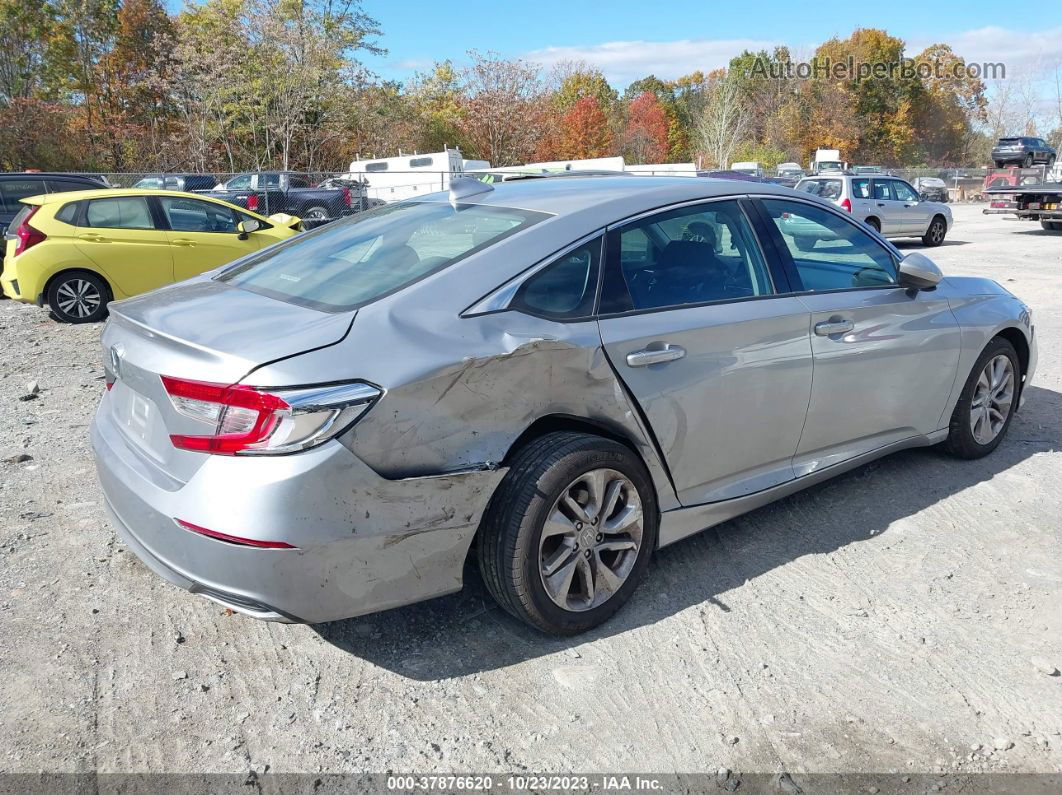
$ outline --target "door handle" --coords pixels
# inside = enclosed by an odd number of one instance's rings
[[[878,202],[877,205],[879,207],[885,207],[885,204],[882,202]]]
[[[831,320],[817,323],[814,327],[815,334],[821,336],[827,336],[851,332],[854,328],[854,323],[850,320],[841,320],[835,321]]]
[[[78,238],[89,242],[98,242],[103,240],[102,236],[98,234],[94,233],[84,233],[79,235],[78,234]]]
[[[650,347],[627,354],[626,360],[629,367],[640,367],[677,360],[685,356],[687,352],[681,346],[665,343],[659,347]]]
[[[195,245],[194,241],[187,239],[175,239],[171,241],[172,245],[186,247],[190,247]]]

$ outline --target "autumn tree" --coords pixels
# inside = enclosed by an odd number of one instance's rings
[[[532,160],[548,114],[538,67],[522,59],[505,60],[495,53],[470,51],[471,65],[462,70],[463,112],[457,126],[472,155],[488,160],[494,166],[519,164]]]
[[[607,117],[595,96],[585,96],[574,103],[563,116],[560,125],[560,134],[554,159],[582,159],[606,157],[612,154],[612,137]]]
[[[735,150],[746,140],[750,124],[751,112],[737,73],[724,70],[719,70],[708,75],[706,96],[697,127],[697,142],[701,158],[705,165],[723,169],[728,168]]]

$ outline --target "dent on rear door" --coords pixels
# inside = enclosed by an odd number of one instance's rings
[[[810,399],[812,364],[807,308],[794,297],[781,296],[758,300],[700,306],[600,319],[603,345],[617,373],[640,404],[667,461],[681,504],[692,505],[728,499],[769,488],[793,478],[792,458],[796,450]],[[686,350],[685,357],[671,362],[633,367],[627,364],[626,355],[654,344],[675,344]]]

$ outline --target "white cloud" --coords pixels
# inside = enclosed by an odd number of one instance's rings
[[[548,68],[562,61],[584,61],[598,68],[613,85],[622,87],[637,79],[652,74],[664,80],[674,79],[696,70],[709,71],[726,65],[730,59],[744,51],[772,50],[777,42],[752,39],[686,39],[666,42],[632,41],[618,41],[582,46],[547,47],[529,52],[524,57]]]
[[[1023,32],[990,26],[933,38],[915,37],[907,41],[907,56],[915,55],[931,44],[937,42],[944,42],[969,63],[1002,63],[1006,66],[1008,78],[1038,72],[1062,61],[1062,27],[1031,32]]]
[[[600,69],[614,86],[624,87],[634,80],[652,74],[662,79],[673,79],[698,69],[705,71],[725,66],[730,59],[744,51],[771,50],[779,44],[788,45],[795,61],[810,57],[818,43],[788,42],[753,39],[683,39],[672,41],[619,41],[573,46],[554,46],[533,50],[522,56],[548,68],[563,60],[584,61]],[[1005,63],[1009,77],[1030,74],[1062,62],[1062,27],[1026,32],[991,26],[932,37],[917,36],[907,39],[906,55],[914,56],[932,43],[941,42],[948,44],[969,63]]]

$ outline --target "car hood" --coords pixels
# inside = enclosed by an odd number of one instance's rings
[[[110,305],[111,320],[104,334],[104,345],[111,340],[121,340],[145,359],[158,355],[167,359],[170,375],[200,380],[233,383],[260,366],[337,343],[347,335],[356,312],[328,313],[287,303],[207,278],[197,278]],[[154,369],[151,362],[144,361],[140,365]]]

